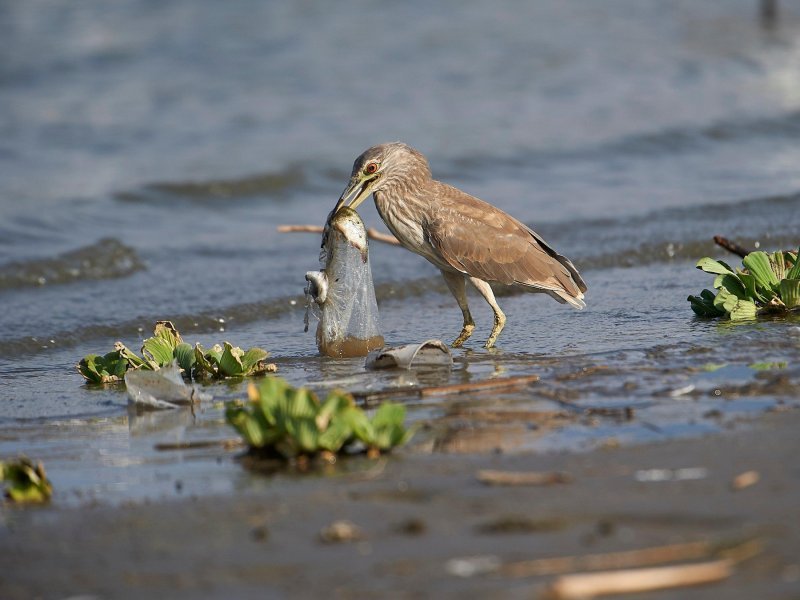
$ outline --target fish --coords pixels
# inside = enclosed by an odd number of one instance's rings
[[[368,239],[366,229],[359,215],[352,209],[346,208],[330,214],[323,232],[320,257],[321,270],[306,272],[306,332],[308,328],[308,314],[310,309],[319,319],[316,334],[317,348],[321,354],[336,358],[359,357],[384,347],[384,339],[380,329],[378,311],[369,259]]]

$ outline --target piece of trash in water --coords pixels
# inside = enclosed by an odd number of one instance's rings
[[[690,468],[666,469],[654,469],[640,470],[636,471],[634,477],[637,481],[644,482],[677,481],[684,480],[697,480],[707,478],[709,473],[708,469],[701,467],[692,467]]]
[[[317,346],[321,354],[337,358],[363,356],[384,346],[384,339],[380,331],[377,306],[368,255],[368,244],[366,230],[361,219],[355,211],[345,207],[330,216],[323,233],[320,260],[323,270],[306,272],[306,310],[305,324],[308,331],[308,312],[313,312],[319,319],[316,335]]]
[[[494,572],[501,566],[502,562],[498,556],[494,555],[477,556],[456,558],[448,560],[445,565],[445,569],[448,574],[459,577],[470,577]]]
[[[193,386],[187,385],[182,378],[177,361],[173,362],[157,371],[139,369],[126,371],[124,378],[130,405],[143,409],[169,409],[176,408],[182,405],[190,405],[200,401],[211,399],[211,395],[199,391]]]
[[[674,389],[669,392],[669,397],[679,397],[693,392],[695,388],[695,384],[689,384],[680,388]]]
[[[453,362],[449,347],[439,339],[430,339],[418,344],[411,344],[390,348],[385,348],[371,352],[366,359],[365,366],[369,369],[399,368],[404,369],[421,366],[439,366],[452,367]]]

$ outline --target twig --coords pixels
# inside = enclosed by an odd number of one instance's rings
[[[467,393],[492,389],[514,388],[530,384],[539,380],[539,375],[528,375],[526,376],[519,376],[489,379],[476,382],[421,388],[421,396],[429,396]]]
[[[743,258],[747,256],[751,251],[728,239],[722,236],[717,235],[713,237],[714,242],[726,250]]]
[[[705,540],[608,553],[558,557],[512,562],[498,567],[497,573],[504,576],[522,578],[567,573],[571,571],[591,571],[639,568],[673,562],[717,558],[724,558],[736,564],[761,552],[762,542],[757,537],[733,542]]]
[[[548,587],[542,597],[547,598],[568,599],[587,598],[596,596],[649,591],[663,589],[700,585],[720,581],[729,577],[733,571],[733,562],[729,560],[716,560],[703,563],[588,573],[566,575],[559,578]]]
[[[476,473],[476,478],[482,483],[489,485],[514,486],[537,485],[548,485],[564,483],[568,483],[572,481],[572,477],[567,473],[559,472],[534,472],[532,471],[524,472],[502,471],[496,470],[481,470]]]
[[[304,233],[312,233],[323,234],[323,227],[312,225],[279,225],[276,230],[281,233],[293,233],[297,232]],[[394,245],[399,245],[399,241],[393,236],[379,231],[373,228],[367,228],[367,235],[370,239]]]
[[[244,445],[243,441],[239,439],[225,439],[223,440],[207,440],[191,441],[168,443],[158,443],[154,445],[154,449],[158,451],[166,451],[220,447],[227,449],[239,447]]]
[[[422,397],[468,393],[480,391],[514,388],[530,384],[539,380],[539,375],[521,376],[497,378],[474,382],[441,386],[396,388],[373,391],[353,392],[354,397],[365,400],[371,400],[385,397],[398,396],[417,396]]]
[[[577,556],[569,556],[512,562],[502,566],[497,572],[503,575],[518,578],[558,574],[581,570],[585,571],[639,567],[681,560],[689,560],[707,558],[713,548],[710,541],[697,541],[625,551]]]

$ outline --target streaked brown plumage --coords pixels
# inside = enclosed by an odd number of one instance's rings
[[[561,303],[568,303],[581,310],[585,305],[583,298],[587,287],[571,261],[553,250],[537,233],[503,211],[454,187],[433,179],[426,159],[422,154],[401,142],[373,146],[356,159],[349,183],[333,211],[346,204],[354,208],[371,194],[382,219],[404,247],[424,257],[438,267],[462,310],[464,325],[453,346],[458,347],[472,335],[474,324],[467,302],[464,283],[469,280],[494,310],[494,326],[485,346],[492,347],[506,320],[495,299],[489,283],[493,281],[547,294]]]

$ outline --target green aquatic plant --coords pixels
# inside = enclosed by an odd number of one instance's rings
[[[403,405],[388,402],[381,405],[371,418],[360,408],[356,406],[351,395],[341,391],[332,391],[322,403],[313,392],[304,388],[294,388],[280,377],[268,377],[259,386],[249,385],[247,402],[236,401],[226,404],[225,420],[237,430],[249,447],[256,452],[275,453],[287,459],[303,456],[312,456],[325,452],[334,454],[360,443],[370,455],[376,455],[408,442],[414,431],[404,426],[406,410]]]
[[[4,481],[6,497],[13,502],[22,503],[40,503],[47,502],[52,494],[52,486],[46,475],[42,462],[35,463],[26,457],[21,457],[8,462],[0,461],[0,481]]]
[[[143,341],[140,357],[120,342],[116,343],[113,351],[101,356],[94,354],[87,355],[77,365],[78,372],[88,381],[94,383],[105,383],[122,381],[128,369],[158,370],[176,361],[185,376],[194,379],[199,379],[207,377],[218,378],[255,375],[276,371],[275,365],[266,362],[269,353],[265,350],[255,347],[245,351],[225,341],[221,347],[218,343],[206,351],[199,343],[194,346],[184,342],[176,327],[170,321],[158,321],[155,326],[153,336]]]
[[[742,260],[744,269],[734,269],[724,262],[705,257],[697,263],[697,268],[705,272],[716,275],[713,286],[718,293],[705,289],[697,296],[691,295],[687,298],[694,312],[700,317],[728,317],[731,321],[754,319],[758,314],[773,313],[781,313],[800,309],[800,261],[797,253],[792,251],[767,253],[762,251],[748,253]]]

